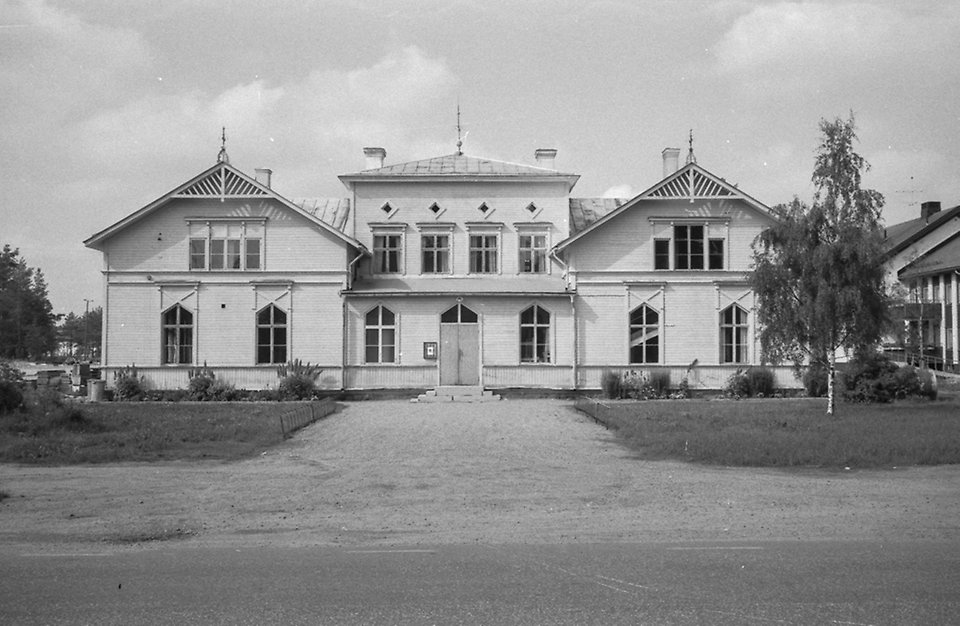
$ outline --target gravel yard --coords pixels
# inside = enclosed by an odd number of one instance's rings
[[[208,545],[244,544],[386,546],[462,543],[667,542],[781,539],[959,539],[960,531],[960,466],[841,472],[711,468],[681,463],[638,461],[608,432],[574,410],[570,401],[536,399],[476,404],[414,404],[402,401],[358,402],[302,431],[291,440],[249,461],[226,463],[163,463],[51,468],[0,465],[0,488],[11,496],[0,504],[0,542],[52,550],[81,549],[89,544],[134,545],[165,540],[182,540]]]

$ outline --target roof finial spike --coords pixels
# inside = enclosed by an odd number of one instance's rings
[[[225,127],[222,127],[221,143],[221,147],[217,159],[217,163],[222,163],[229,164],[229,158],[227,154],[225,146],[226,138],[225,131]]]
[[[457,144],[456,142],[457,150],[456,155],[460,156],[463,154],[461,150],[462,146],[460,115],[460,105],[458,100],[457,105]]]
[[[693,147],[693,131],[694,130],[690,129],[689,134],[689,152],[686,161],[687,164],[696,163],[696,158],[694,154]]]

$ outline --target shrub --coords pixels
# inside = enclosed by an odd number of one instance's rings
[[[738,368],[727,380],[722,391],[725,397],[738,399],[750,396],[750,381],[745,371]]]
[[[804,369],[802,377],[802,381],[806,394],[811,397],[826,397],[828,389],[828,372],[827,368],[819,364],[811,364]]]
[[[936,377],[933,372],[928,369],[921,369],[918,374],[920,385],[919,395],[930,400],[936,400],[938,396],[938,387]]]
[[[137,366],[133,365],[128,368],[121,368],[114,373],[114,391],[113,395],[115,400],[126,401],[136,401],[141,400],[144,396],[146,385],[146,380],[144,376],[138,374],[136,367]]]
[[[23,380],[21,372],[6,362],[0,361],[0,414],[17,409],[23,404]]]
[[[747,381],[750,395],[754,397],[773,397],[775,390],[774,381],[775,379],[773,371],[766,367],[753,367],[746,371]]]
[[[301,360],[297,359],[286,364],[280,365],[277,370],[277,375],[281,379],[278,388],[280,396],[285,399],[298,400],[313,399],[316,389],[316,382],[323,370],[317,365],[312,365],[308,362],[304,364]]]
[[[216,381],[215,373],[209,368],[206,363],[201,367],[191,368],[188,372],[188,399],[198,401],[206,401],[212,399],[210,392]]]
[[[617,399],[621,397],[622,390],[621,387],[621,377],[619,373],[609,370],[604,370],[601,377],[601,386],[604,396],[609,399]]]
[[[843,379],[843,396],[845,400],[853,402],[885,403],[911,396],[920,396],[922,391],[921,382],[916,370],[911,366],[898,367],[887,356],[878,353],[861,356],[848,364]]]

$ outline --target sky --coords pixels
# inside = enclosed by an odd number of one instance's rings
[[[691,129],[697,163],[769,206],[812,195],[811,175],[821,119],[855,117],[860,141],[856,148],[873,167],[862,182],[885,195],[884,221],[889,225],[918,216],[920,202],[936,199],[946,208],[960,203],[960,4],[956,0],[836,2],[545,0],[300,0],[211,2],[203,0],[0,0],[0,243],[18,248],[30,266],[43,269],[56,313],[83,312],[85,298],[102,304],[101,253],[84,247],[83,240],[160,197],[215,163],[224,126],[231,164],[252,175],[257,166],[273,169],[273,189],[285,197],[343,197],[348,194],[336,176],[364,169],[363,146],[385,147],[388,164],[449,154],[456,151],[458,103],[466,155],[533,165],[536,148],[557,148],[556,169],[582,175],[572,195],[631,197],[661,180],[663,147],[687,148]]]

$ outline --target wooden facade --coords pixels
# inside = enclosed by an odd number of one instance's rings
[[[330,389],[430,388],[442,385],[478,385],[491,388],[595,389],[604,370],[669,371],[674,385],[686,378],[693,388],[719,388],[732,372],[759,363],[754,297],[747,284],[752,240],[775,219],[767,207],[690,161],[632,200],[572,198],[577,176],[552,169],[555,151],[538,150],[537,165],[522,165],[455,154],[385,167],[383,149],[367,149],[368,169],[341,177],[349,197],[290,201],[270,189],[269,178],[246,176],[223,159],[190,181],[85,242],[103,253],[104,305],[103,369],[109,386],[116,370],[135,364],[154,388],[185,387],[190,368],[205,364],[240,389],[276,386],[276,363],[299,358],[322,366],[321,386]],[[776,369],[780,387],[798,386],[789,368]]]

